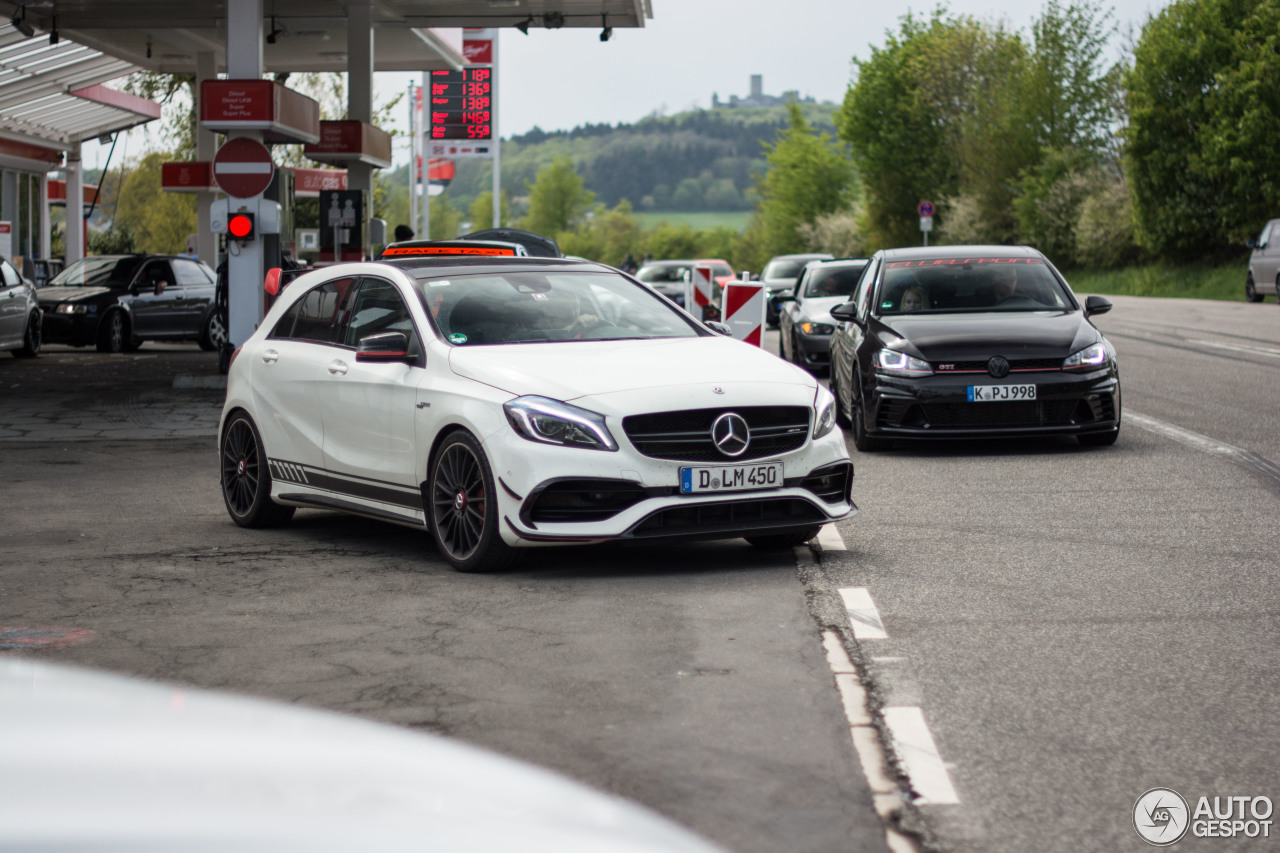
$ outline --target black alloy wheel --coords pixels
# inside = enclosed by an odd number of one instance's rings
[[[32,311],[29,316],[27,325],[23,340],[23,345],[20,349],[15,351],[15,355],[28,358],[35,357],[39,354],[42,343],[42,314],[38,311]]]
[[[1264,297],[1256,292],[1256,286],[1252,275],[1250,272],[1246,277],[1245,290],[1246,301],[1254,303],[1261,302]],[[1280,294],[1280,289],[1277,293]]]
[[[278,505],[270,498],[271,478],[261,438],[251,419],[243,412],[237,412],[227,419],[220,444],[221,452],[221,488],[226,507],[233,521],[241,527],[256,528],[279,526],[289,521],[295,512],[295,507]]]
[[[431,531],[440,553],[459,572],[484,572],[506,567],[519,559],[519,553],[502,542],[498,528],[499,520],[494,479],[483,451],[476,440],[467,431],[457,430],[446,437],[438,450],[431,466],[427,510]]]
[[[744,537],[746,541],[754,547],[764,550],[772,550],[795,547],[804,544],[817,536],[821,526],[815,526],[793,531]]]
[[[123,312],[117,308],[107,312],[101,321],[97,338],[97,349],[102,352],[115,353],[123,352],[129,342],[129,337],[127,333],[127,324]]]

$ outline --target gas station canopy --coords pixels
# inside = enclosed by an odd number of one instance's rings
[[[5,28],[0,31],[0,132],[14,139],[43,143],[62,150],[77,142],[121,130],[159,118],[161,105],[125,93],[112,90],[99,84],[139,70],[129,62],[105,55],[99,51],[66,41],[51,46],[45,38],[26,38],[15,29]]]
[[[34,0],[26,3],[0,2],[0,13],[10,17],[17,15],[42,35],[56,30],[61,36],[147,70],[172,73],[195,73],[198,53],[213,53],[218,69],[225,69],[226,0]],[[466,27],[601,28],[643,27],[646,19],[652,17],[649,0],[371,0],[370,7],[375,38],[374,71],[426,71],[459,68],[463,63],[459,45],[452,45],[437,29]],[[264,71],[271,72],[347,71],[347,13],[352,0],[269,0],[264,3]]]

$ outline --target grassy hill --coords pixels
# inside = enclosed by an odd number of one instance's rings
[[[503,187],[512,198],[527,195],[526,182],[533,182],[539,169],[560,155],[570,157],[597,201],[611,208],[626,198],[637,213],[664,211],[673,213],[750,211],[753,201],[754,173],[764,168],[764,144],[774,142],[778,131],[787,127],[786,108],[724,108],[688,111],[670,116],[650,116],[634,124],[586,125],[566,131],[534,130],[502,142]],[[479,194],[491,188],[491,163],[479,160],[459,160],[456,177],[447,192],[456,207],[465,208]],[[816,127],[834,133],[833,116],[837,106],[832,104],[802,104],[807,120]]]

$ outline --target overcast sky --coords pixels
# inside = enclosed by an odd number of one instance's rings
[[[747,96],[751,74],[763,74],[764,93],[777,95],[792,89],[821,101],[841,102],[851,80],[851,59],[868,59],[872,46],[884,45],[886,30],[898,30],[899,18],[910,10],[927,14],[933,4],[850,0],[651,0],[654,17],[641,29],[615,29],[610,42],[599,41],[599,28],[547,30],[533,27],[527,36],[512,28],[502,30],[499,39],[499,134],[505,138],[539,126],[545,130],[568,129],[587,123],[633,123],[654,112],[671,114],[694,108],[710,108],[713,92],[726,102],[731,95]],[[953,0],[947,5],[951,12],[1005,23],[1006,27],[1025,32],[1044,5],[1013,0]],[[1167,0],[1114,0],[1112,6],[1120,32],[1113,49],[1116,58],[1126,33],[1138,33],[1147,16],[1167,5]],[[384,103],[421,75],[379,73],[376,82],[379,100]],[[127,144],[129,155],[143,148],[142,133],[133,131]],[[398,163],[408,161],[408,142],[398,139],[395,154]],[[101,166],[106,153],[87,150],[86,164]],[[407,109],[396,110],[399,129],[407,128]]]

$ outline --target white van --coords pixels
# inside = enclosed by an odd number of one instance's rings
[[[1280,281],[1280,219],[1274,219],[1267,222],[1257,239],[1250,239],[1246,245],[1252,250],[1245,287],[1247,300],[1251,302],[1261,302],[1266,294],[1277,294]]]

